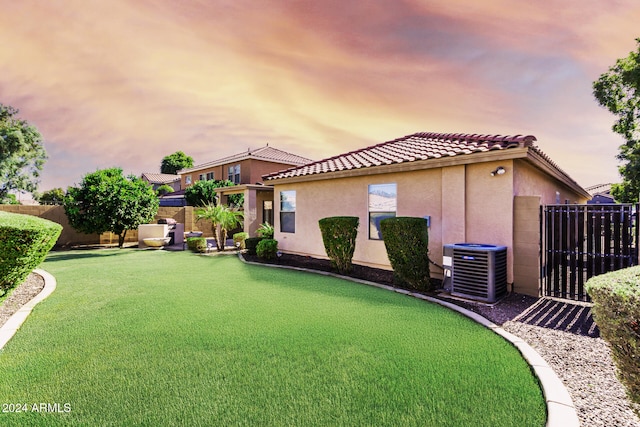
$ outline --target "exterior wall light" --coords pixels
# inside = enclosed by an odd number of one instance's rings
[[[491,176],[502,175],[506,173],[506,171],[504,167],[500,166],[498,168],[491,172]]]

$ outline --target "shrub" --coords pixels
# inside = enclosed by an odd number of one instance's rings
[[[267,260],[271,260],[277,258],[278,248],[278,244],[277,240],[271,239],[262,239],[258,244],[256,248],[256,252],[259,258]]]
[[[202,237],[190,237],[188,238],[187,239],[187,248],[195,252],[202,253],[203,253],[207,251],[207,243],[206,238]]]
[[[389,260],[396,276],[410,287],[419,290],[431,290],[428,251],[428,227],[426,222],[423,218],[413,217],[394,217],[381,220],[381,230]]]
[[[621,382],[625,386],[630,400],[640,405],[640,266],[603,274],[589,279],[586,285],[586,289],[594,303],[592,310],[597,324],[603,337],[611,347],[613,358],[617,367],[617,374]],[[634,409],[640,417],[640,407],[635,406]]]
[[[245,246],[248,255],[257,255],[257,254],[256,250],[259,243],[264,238],[260,237],[250,237],[246,239],[245,240]]]
[[[352,267],[352,260],[355,249],[359,221],[359,217],[343,216],[323,218],[319,220],[319,225],[322,235],[325,250],[333,266],[342,274],[348,273]]]
[[[239,242],[239,248],[241,249],[245,249],[245,240],[249,237],[248,233],[244,232],[238,232],[240,233],[235,233],[233,236],[234,245],[237,247]]]
[[[259,237],[261,237],[269,239],[273,239],[274,233],[274,227],[267,222],[266,222],[262,224],[261,224],[257,231],[256,231]]]
[[[62,226],[47,220],[32,216],[0,212],[0,296],[5,294],[8,290],[22,283],[31,272],[35,268],[43,261],[49,251],[55,244],[62,230]]]

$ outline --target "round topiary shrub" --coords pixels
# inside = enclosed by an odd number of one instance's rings
[[[206,238],[202,237],[191,237],[187,238],[187,248],[195,252],[201,253],[205,253],[207,250],[207,243]]]
[[[613,359],[617,367],[617,374],[620,381],[625,387],[630,400],[636,404],[634,410],[640,417],[640,371],[640,265],[608,273],[590,278],[587,282],[586,289],[594,304],[592,308],[594,319],[600,330],[602,336],[607,342],[611,348]]]
[[[324,218],[319,220],[319,225],[322,235],[325,250],[332,264],[340,274],[345,274],[351,271],[352,265],[352,260],[356,244],[356,240],[359,223],[359,218],[351,216],[338,216]]]
[[[0,212],[0,296],[4,295],[8,290],[22,283],[27,277],[44,259],[49,251],[55,244],[62,231],[62,226],[54,222],[33,216]]]
[[[382,220],[380,224],[383,238],[389,260],[396,276],[410,287],[417,290],[432,290],[430,279],[430,273],[428,253],[428,227],[425,219],[417,217],[395,217]]]
[[[278,249],[278,244],[277,240],[273,239],[262,239],[258,244],[256,248],[256,252],[258,257],[262,259],[269,260],[275,259],[277,257]]]

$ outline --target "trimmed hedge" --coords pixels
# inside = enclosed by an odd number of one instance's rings
[[[278,244],[277,240],[271,239],[262,239],[258,244],[256,248],[256,252],[258,257],[262,259],[269,260],[275,259],[277,257],[278,249]]]
[[[640,266],[636,266],[593,277],[587,281],[586,288],[594,303],[592,310],[594,317],[602,336],[608,343],[612,351],[612,355],[617,367],[617,374],[621,382],[625,386],[630,400],[640,405]],[[634,406],[634,410],[640,417],[640,406]]]
[[[245,249],[245,241],[249,236],[249,234],[245,232],[238,232],[233,235],[233,239],[234,243],[235,246],[240,248],[241,249]],[[240,244],[238,247],[238,243]]]
[[[248,255],[257,255],[256,249],[260,241],[264,239],[263,237],[250,237],[246,239],[245,240],[245,246]]]
[[[396,277],[413,289],[420,290],[431,290],[428,250],[428,226],[424,218],[414,217],[394,217],[382,220],[380,226],[387,254]]]
[[[0,212],[0,296],[4,295],[8,290],[22,283],[28,276],[44,259],[49,251],[55,244],[62,231],[62,226],[53,222],[33,216]]]
[[[207,242],[206,238],[202,237],[191,237],[187,238],[187,248],[195,252],[201,253],[205,253],[207,250]]]
[[[350,273],[352,266],[352,260],[355,249],[357,235],[359,223],[359,218],[350,216],[337,216],[319,219],[319,224],[326,253],[330,260],[333,266],[339,273],[343,274]]]

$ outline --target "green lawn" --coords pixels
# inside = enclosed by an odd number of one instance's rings
[[[247,425],[252,426],[353,426],[544,426],[547,417],[539,384],[517,351],[501,338],[464,317],[439,306],[383,290],[324,276],[243,264],[234,256],[207,257],[185,252],[122,250],[52,252],[42,267],[58,278],[58,288],[48,299],[38,305],[21,329],[0,354],[0,402],[3,410],[28,409],[27,413],[0,413],[0,425],[173,426]]]

